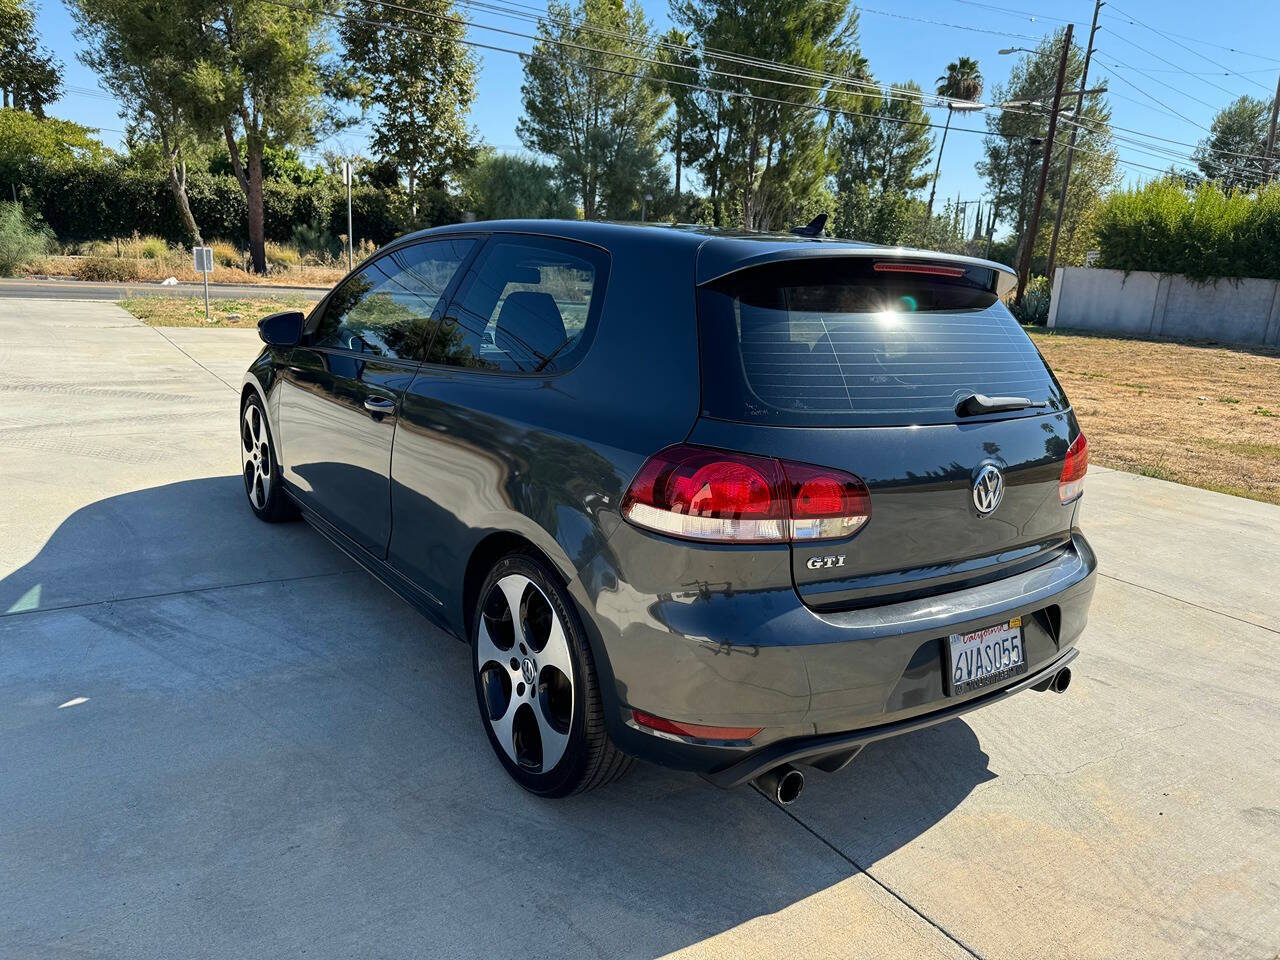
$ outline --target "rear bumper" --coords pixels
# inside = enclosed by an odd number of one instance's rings
[[[958,716],[1044,681],[1076,656],[1075,645],[1086,625],[1097,561],[1084,536],[1074,531],[1070,543],[1041,566],[996,581],[932,597],[838,613],[819,613],[803,605],[791,584],[789,557],[784,547],[775,560],[763,550],[702,552],[623,526],[615,536],[628,538],[615,555],[633,559],[631,577],[605,553],[580,573],[591,604],[582,611],[597,657],[610,735],[623,751],[662,765],[696,772],[723,786],[736,784],[781,763],[833,755]],[[951,697],[946,684],[943,646],[949,633],[975,630],[1017,616],[1024,617],[1024,644],[1030,671],[1005,685]],[[708,741],[655,734],[634,724],[632,709],[673,720],[712,726],[764,728],[752,741]]]
[[[706,778],[715,785],[724,788],[735,787],[783,763],[812,763],[826,757],[854,752],[872,742],[908,733],[947,721],[1048,681],[1078,656],[1078,650],[1071,648],[1050,663],[1021,677],[1015,682],[993,691],[984,691],[983,695],[922,715],[842,734],[808,737],[782,741],[750,753],[738,761],[705,774]]]

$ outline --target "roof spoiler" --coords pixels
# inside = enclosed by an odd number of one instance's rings
[[[1016,288],[1016,274],[1010,266],[977,257],[899,247],[845,244],[827,241],[820,244],[796,244],[784,246],[737,262],[712,276],[700,276],[697,281],[701,285],[738,272],[771,263],[795,260],[835,257],[866,259],[874,260],[878,269],[887,272],[909,272],[913,267],[923,272],[932,267],[940,271],[978,267],[993,270],[995,281],[995,294],[1003,300]]]

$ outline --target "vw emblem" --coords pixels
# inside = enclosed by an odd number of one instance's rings
[[[533,661],[528,658],[524,658],[522,666],[522,676],[526,683],[532,685],[536,678],[535,667]]]
[[[994,512],[1000,504],[1004,490],[1004,481],[1002,473],[999,468],[991,464],[987,464],[981,468],[973,482],[972,493],[973,502],[980,516],[987,516]]]

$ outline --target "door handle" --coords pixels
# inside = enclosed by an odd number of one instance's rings
[[[380,414],[386,414],[394,412],[396,406],[395,401],[379,397],[367,397],[363,402],[364,408],[371,413]]]

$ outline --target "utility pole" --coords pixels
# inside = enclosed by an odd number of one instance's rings
[[[354,269],[354,238],[353,231],[352,198],[353,166],[350,161],[344,160],[343,165],[343,176],[346,187],[347,199],[348,239],[348,249],[349,271]]]
[[[1087,80],[1100,11],[1105,0],[1095,0],[1093,19],[1084,61],[1071,133],[1065,163],[1065,169],[1048,259],[1047,272],[1051,287],[1053,282],[1053,274],[1060,231],[1062,225],[1075,147],[1082,119],[1082,112]]]
[[[1266,174],[1268,184],[1273,177],[1274,168],[1271,162],[1276,141],[1277,125],[1278,116],[1280,116],[1280,79],[1278,79],[1276,95],[1273,101],[1268,135],[1265,152]]]
[[[1023,246],[1023,251],[1019,267],[1015,303],[1021,304],[1029,277],[1033,247],[1039,224],[1051,161],[1058,116],[1060,109],[1065,76],[1073,35],[1073,24],[1068,23],[1065,30],[1052,107],[1045,144],[1045,150],[1030,222]]]

